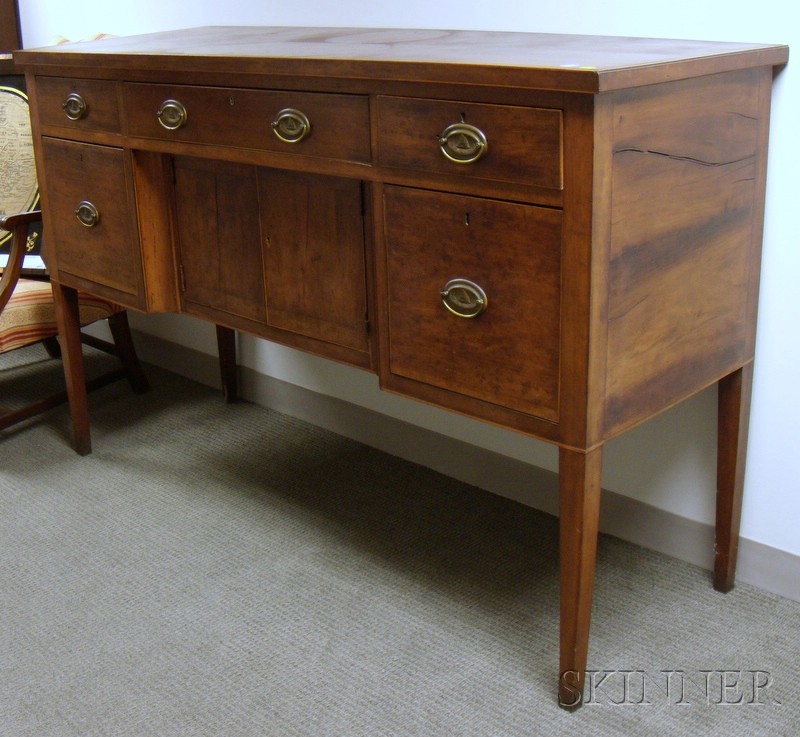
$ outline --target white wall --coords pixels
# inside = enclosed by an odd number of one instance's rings
[[[800,49],[800,24],[787,22],[785,0],[705,0],[674,0],[670,3],[646,4],[639,0],[613,0],[600,4],[586,0],[495,0],[488,2],[409,0],[339,0],[331,4],[312,0],[294,0],[290,3],[261,0],[188,0],[168,2],[161,0],[19,0],[24,43],[28,47],[52,44],[58,35],[78,40],[102,31],[120,35],[199,25],[253,24],[464,28],[645,36],[781,43]],[[800,335],[800,218],[796,217],[800,158],[800,138],[793,129],[800,118],[800,72],[790,64],[775,83],[756,371],[742,528],[742,536],[800,556],[800,453],[796,448],[800,427]],[[608,445],[603,483],[605,487],[697,521],[713,524],[715,441],[715,393],[707,392]],[[372,376],[246,337],[242,343],[243,363],[257,370],[555,470],[557,453],[550,446],[379,392]],[[209,327],[179,316],[146,316],[135,320],[138,328],[214,353],[213,332]]]

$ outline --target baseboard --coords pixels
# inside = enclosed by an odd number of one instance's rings
[[[507,497],[554,515],[558,514],[558,476],[552,472],[376,412],[337,398],[318,393],[240,366],[240,394],[244,399],[306,421],[491,492]],[[714,531],[712,526],[682,517],[611,491],[604,491],[601,514],[601,528],[603,532],[710,570],[713,563]],[[800,557],[743,537],[740,541],[737,580],[800,602]],[[217,358],[142,332],[137,332],[135,338],[141,359],[209,386],[220,386]]]

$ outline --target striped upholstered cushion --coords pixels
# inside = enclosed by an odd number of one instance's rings
[[[52,290],[50,282],[20,279],[9,301],[0,315],[0,354],[57,335],[57,330]],[[80,314],[81,324],[86,325],[109,316],[124,309],[105,299],[79,292]]]

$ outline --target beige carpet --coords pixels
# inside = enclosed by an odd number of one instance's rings
[[[70,449],[65,408],[0,436],[0,737],[289,737],[466,736],[701,735],[793,737],[800,733],[797,667],[800,644],[800,605],[743,585],[726,596],[713,591],[707,572],[611,538],[601,537],[590,659],[591,701],[573,715],[556,707],[558,631],[557,525],[555,519],[295,420],[247,403],[225,406],[217,392],[151,368],[152,392],[135,397],[123,383],[92,394],[94,453],[82,459]],[[12,402],[25,391],[24,370],[0,370],[0,402]],[[34,383],[58,379],[58,367],[41,364]]]

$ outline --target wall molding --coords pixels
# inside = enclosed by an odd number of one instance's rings
[[[331,396],[321,394],[241,366],[239,370],[240,396],[247,400],[308,422],[483,489],[515,500],[555,516],[558,512],[558,477],[555,473],[420,427]],[[601,531],[605,533],[709,570],[713,567],[714,527],[689,519],[604,489],[601,512]],[[736,580],[800,602],[800,557],[743,537],[740,541]],[[220,387],[217,357],[135,330],[137,349],[142,360],[209,386]]]

